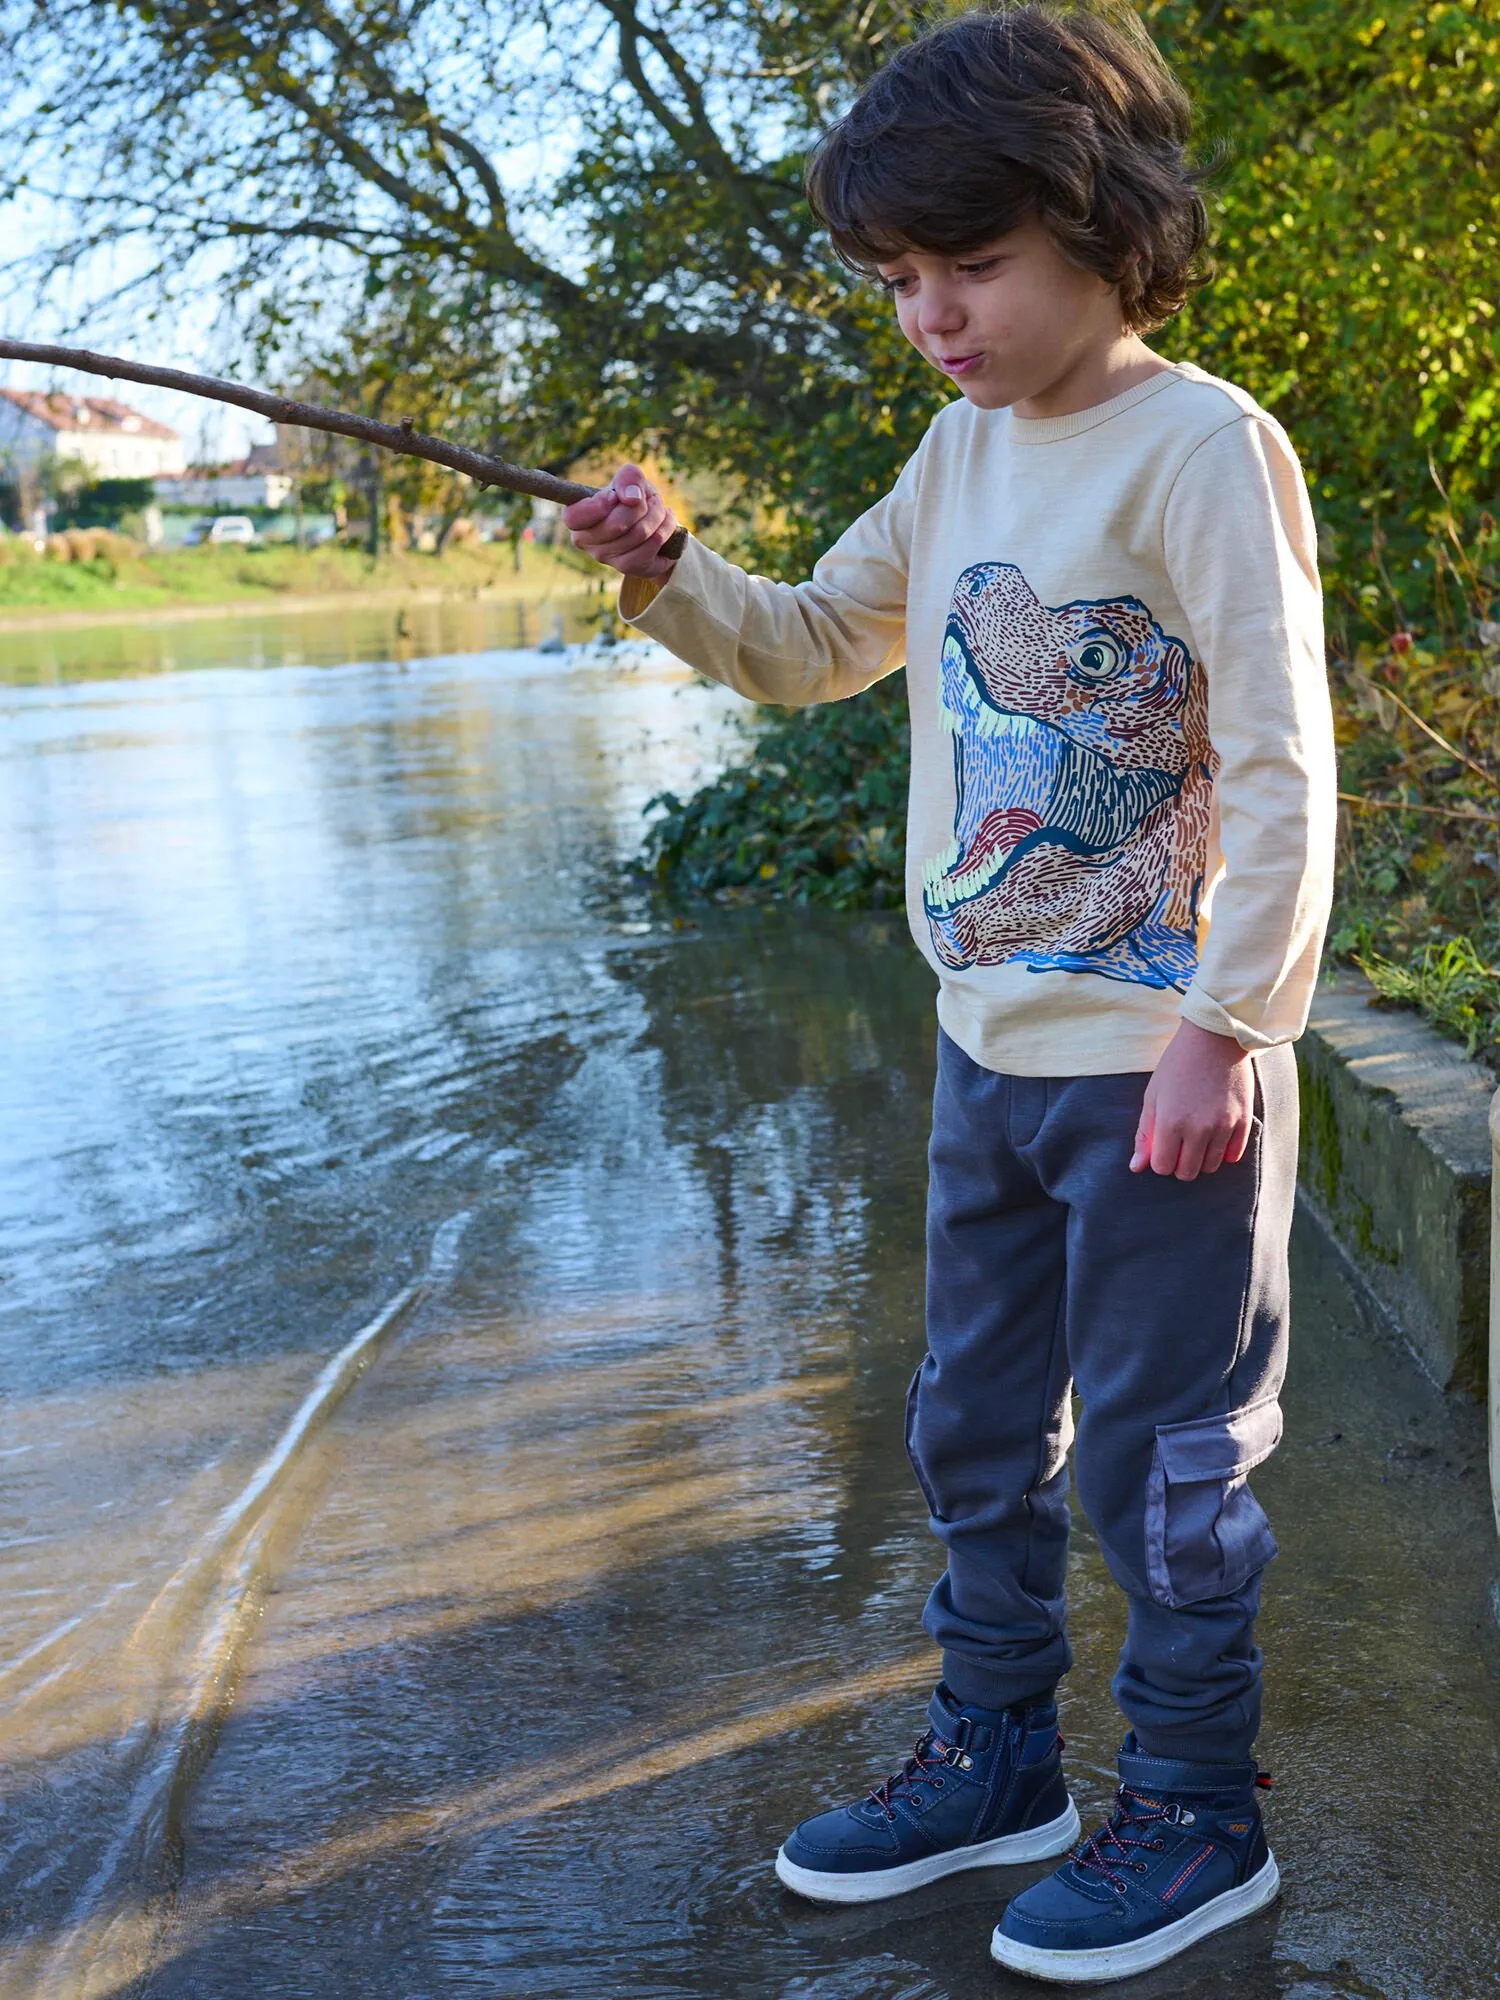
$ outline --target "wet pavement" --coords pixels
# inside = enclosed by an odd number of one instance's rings
[[[0,1587],[3,1591],[0,1993],[173,1996],[434,1996],[955,2000],[1039,1991],[992,1968],[986,1940],[1006,1896],[1040,1869],[961,1877],[885,1907],[822,1911],[779,1890],[768,1860],[791,1821],[886,1774],[916,1736],[934,1663],[918,1621],[936,1557],[901,1448],[901,1394],[921,1351],[921,1202],[932,1041],[930,982],[897,920],[748,912],[674,926],[615,881],[646,797],[722,756],[733,707],[654,656],[470,652],[486,635],[434,626],[428,656],[399,660],[411,634],[323,623],[270,634],[252,671],[175,629],[172,667],[129,682],[29,667],[0,698],[6,1061],[0,1075]],[[1478,1412],[1443,1399],[1360,1303],[1313,1223],[1299,1216],[1286,1442],[1255,1480],[1283,1547],[1267,1585],[1269,1814],[1286,1889],[1271,1912],[1120,1992],[1309,2000],[1463,2000],[1500,1991],[1491,1808],[1500,1775],[1500,1652],[1488,1592],[1497,1565]],[[1081,1810],[1104,1807],[1119,1728],[1106,1692],[1124,1621],[1082,1520],[1070,1581],[1076,1653],[1062,1720]]]

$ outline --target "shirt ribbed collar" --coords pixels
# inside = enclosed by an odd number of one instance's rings
[[[1152,397],[1181,377],[1180,364],[1172,364],[1169,368],[1150,377],[1114,398],[1066,415],[1045,419],[1025,419],[1008,412],[1011,439],[1018,445],[1044,444],[1076,436],[1103,424]]]

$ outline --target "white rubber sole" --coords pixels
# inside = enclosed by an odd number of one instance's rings
[[[1266,1863],[1249,1881],[1205,1903],[1185,1917],[1147,1936],[1120,1945],[1087,1950],[1055,1950],[1032,1946],[1005,1936],[997,1927],[992,1939],[991,1957],[1010,1970],[1042,1980],[1065,1984],[1100,1983],[1128,1978],[1162,1964],[1207,1935],[1247,1918],[1274,1900],[1279,1890],[1279,1869],[1269,1852]]]
[[[974,1869],[1052,1858],[1073,1846],[1081,1835],[1078,1811],[1070,1798],[1066,1811],[1051,1822],[1035,1828],[931,1856],[896,1867],[850,1874],[813,1871],[789,1861],[783,1847],[775,1858],[775,1873],[784,1886],[811,1901],[839,1904],[869,1903],[905,1893],[952,1874]]]

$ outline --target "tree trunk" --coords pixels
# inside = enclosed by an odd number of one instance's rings
[[[384,496],[380,468],[371,456],[365,461],[367,502],[369,512],[368,535],[368,552],[372,561],[378,559],[382,547],[381,518]]]

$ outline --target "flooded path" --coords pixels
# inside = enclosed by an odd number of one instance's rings
[[[0,1082],[0,1583],[7,1615],[0,1655],[0,1994],[415,1999],[420,1996],[953,2000],[1023,1991],[989,1966],[986,1937],[1015,1876],[977,1874],[883,1907],[823,1912],[779,1891],[768,1858],[793,1819],[884,1774],[916,1733],[933,1663],[917,1621],[936,1558],[900,1447],[901,1392],[920,1352],[921,1208],[931,1038],[929,981],[896,920],[745,914],[674,929],[615,885],[645,798],[721,756],[734,707],[654,654],[471,652],[487,635],[434,627],[422,657],[386,625],[272,634],[253,671],[172,632],[174,671],[131,681],[46,678],[0,692],[6,1060]],[[1287,1442],[1257,1480],[1284,1549],[1266,1593],[1272,1831],[1287,1885],[1279,1906],[1130,1994],[1421,2000],[1492,1994],[1500,1935],[1489,1821],[1500,1765],[1499,1650],[1485,1593],[1495,1566],[1478,1416],[1441,1399],[1361,1310],[1317,1232],[1299,1220]],[[1076,1652],[1063,1721],[1082,1809],[1103,1805],[1118,1731],[1106,1691],[1123,1621],[1083,1523],[1072,1578]]]

